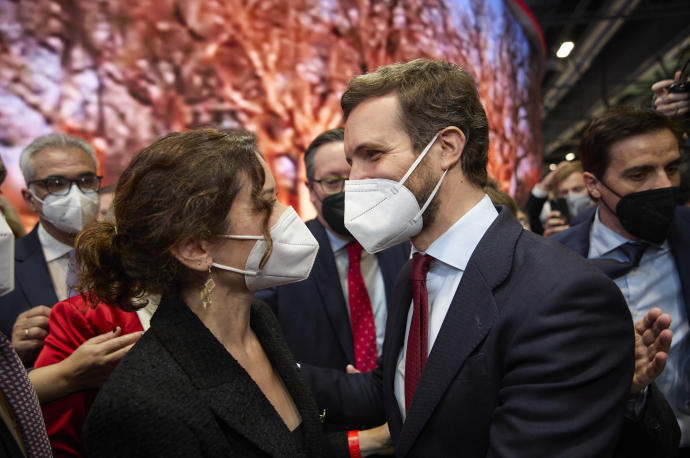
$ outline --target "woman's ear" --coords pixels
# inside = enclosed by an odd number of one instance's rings
[[[192,270],[203,271],[207,271],[210,267],[213,261],[209,251],[210,244],[208,242],[199,240],[194,237],[188,237],[173,247],[172,246],[171,252],[178,261]]]

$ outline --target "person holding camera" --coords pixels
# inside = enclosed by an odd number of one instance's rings
[[[529,215],[532,231],[548,237],[569,228],[572,220],[581,220],[581,215],[588,214],[587,210],[593,207],[584,183],[582,166],[579,161],[563,161],[557,165],[555,169],[549,172],[532,190],[525,209]]]

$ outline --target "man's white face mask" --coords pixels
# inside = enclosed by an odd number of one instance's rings
[[[288,207],[270,231],[273,246],[271,254],[263,268],[258,267],[266,249],[266,243],[263,236],[234,235],[228,234],[222,236],[226,238],[245,240],[257,240],[248,257],[244,269],[237,268],[213,262],[212,266],[220,269],[239,273],[244,275],[247,288],[251,291],[302,281],[309,276],[319,248],[318,243],[305,224],[301,220],[292,207]]]
[[[72,184],[69,191],[66,195],[61,196],[53,194],[48,194],[42,201],[31,189],[30,191],[34,198],[42,204],[41,216],[60,230],[67,233],[77,233],[96,220],[99,207],[99,198],[98,191],[90,190],[82,192],[77,185]]]
[[[421,209],[414,194],[404,184],[439,136],[438,132],[426,146],[399,182],[382,178],[378,178],[358,180],[349,180],[345,182],[345,226],[360,244],[370,253],[375,253],[410,239],[421,232],[423,226],[422,215],[432,201],[445,177],[447,170],[443,173],[429,197]]]

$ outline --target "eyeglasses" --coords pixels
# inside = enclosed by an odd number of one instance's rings
[[[341,192],[344,190],[344,185],[348,178],[337,176],[332,176],[334,177],[329,177],[318,180],[311,180],[312,182],[317,183],[321,186],[322,191],[327,194],[333,194]]]
[[[73,183],[77,185],[82,192],[93,191],[98,191],[100,188],[100,182],[103,177],[93,174],[84,174],[75,179],[71,179],[61,176],[53,176],[43,179],[31,180],[27,185],[40,184],[50,194],[61,196],[67,195],[69,192]]]

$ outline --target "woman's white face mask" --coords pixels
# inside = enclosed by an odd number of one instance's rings
[[[266,249],[266,242],[263,236],[224,234],[224,238],[243,240],[257,240],[247,259],[244,269],[228,266],[213,262],[212,266],[223,270],[235,272],[244,275],[247,288],[251,291],[302,281],[309,276],[319,248],[318,242],[292,207],[288,207],[270,231],[273,246],[271,254],[263,268],[258,267]]]

